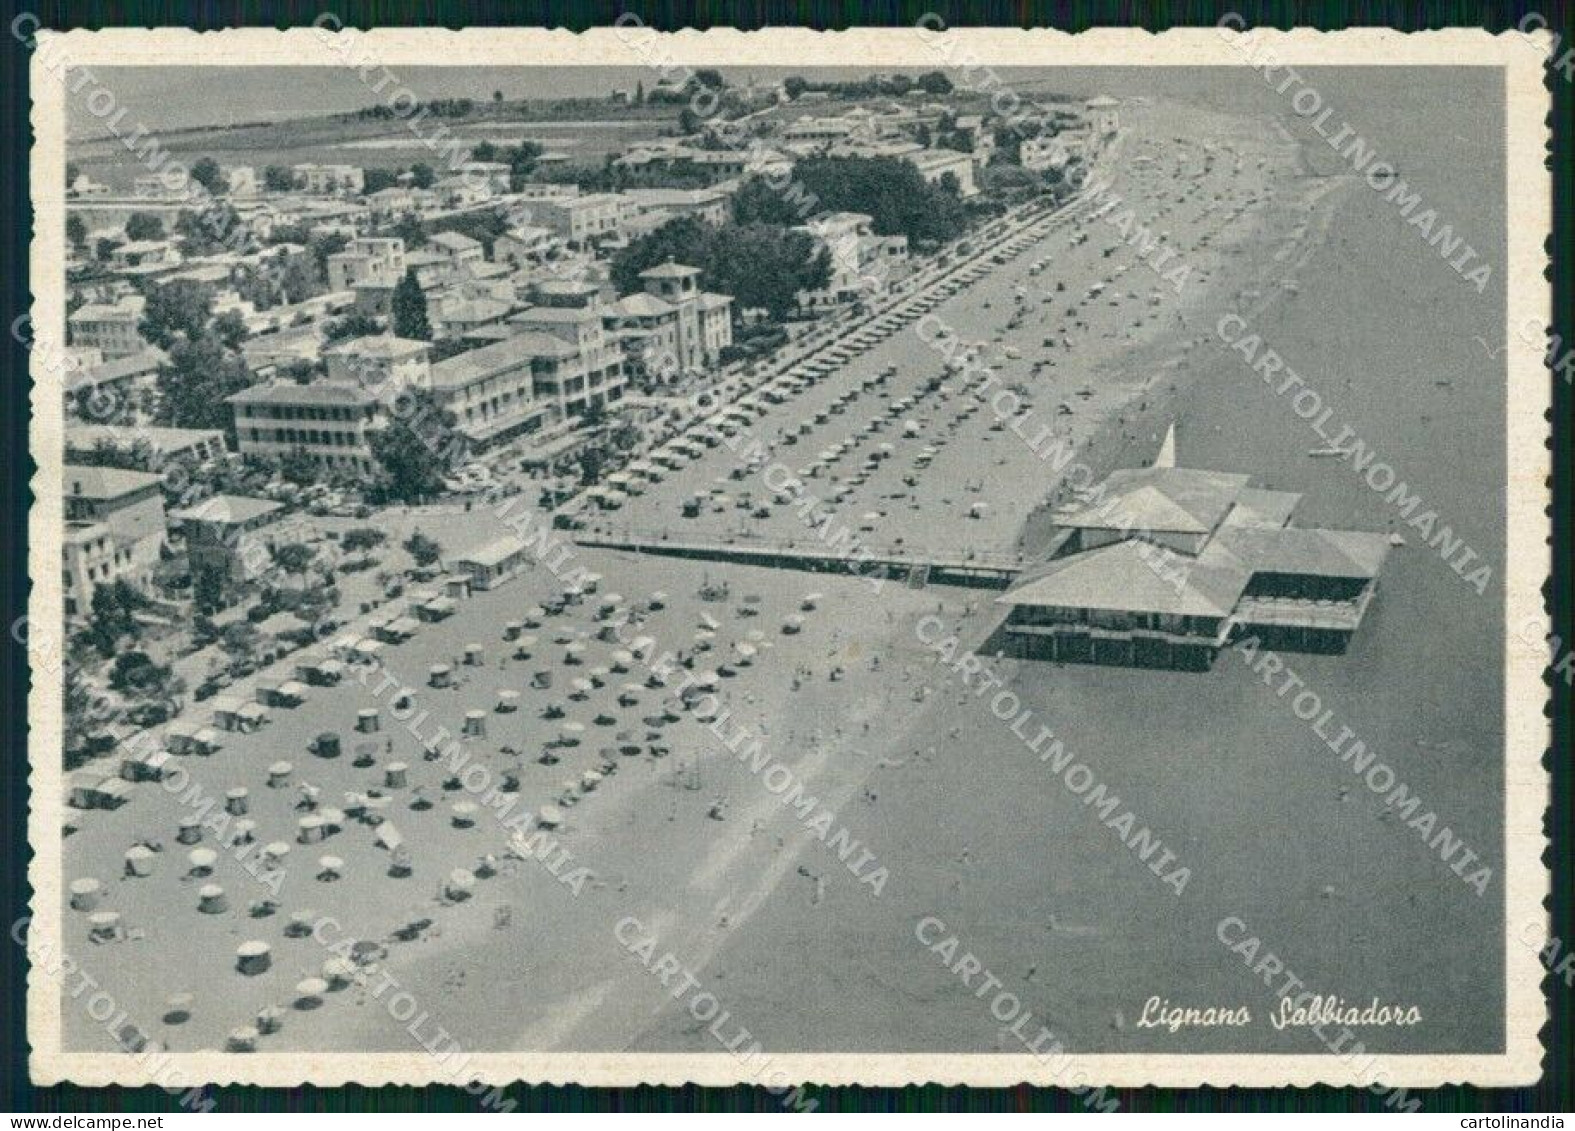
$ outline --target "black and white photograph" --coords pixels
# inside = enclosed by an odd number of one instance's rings
[[[359,30],[330,16],[293,31],[35,33],[31,602],[32,918],[11,931],[28,952],[33,1076],[79,1083],[457,1083],[495,1110],[510,1082],[758,1084],[788,1111],[814,1109],[813,1084],[1028,1083],[1069,1089],[1092,1112],[1139,1085],[1346,1085],[1408,1112],[1428,1086],[1533,1084],[1542,1073],[1543,978],[1575,968],[1547,927],[1545,669],[1575,670],[1547,647],[1548,428],[1549,329],[1546,35],[1253,32],[1238,22],[1165,35],[954,32],[940,21],[847,33],[663,34],[632,16],[592,34]]]

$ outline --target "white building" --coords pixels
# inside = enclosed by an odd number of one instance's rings
[[[432,365],[427,384],[439,406],[450,414],[454,427],[466,440],[470,451],[481,451],[538,429],[556,406],[536,400],[535,389],[536,357],[532,350],[533,336],[528,334],[462,353]]]
[[[67,465],[63,469],[66,534],[63,560],[66,616],[86,616],[94,589],[101,584],[121,578],[145,586],[159,561],[167,530],[160,476],[146,472],[94,466]]]
[[[406,252],[403,239],[395,237],[361,237],[354,239],[343,251],[327,256],[327,270],[330,290],[337,292],[353,290],[356,286],[393,287],[403,276],[406,269]]]
[[[111,361],[143,353],[150,348],[138,329],[147,301],[141,295],[129,295],[112,304],[90,303],[73,312],[68,319],[72,346],[98,348],[105,359]]]
[[[831,272],[827,285],[821,290],[801,292],[799,299],[801,307],[811,310],[855,302],[883,293],[907,262],[908,252],[906,237],[877,235],[872,232],[872,217],[863,213],[842,212],[823,215],[796,229],[813,237],[827,251]]]
[[[292,174],[301,181],[303,190],[310,193],[329,195],[344,193],[360,193],[364,186],[364,173],[361,167],[344,164],[320,164],[311,163],[293,165]]]
[[[975,195],[979,192],[974,175],[974,164],[969,154],[945,148],[921,150],[907,155],[903,158],[913,165],[927,183],[938,184],[948,175],[955,179],[960,197],[965,199]]]
[[[624,221],[636,211],[636,207],[630,199],[620,194],[600,193],[566,198],[541,200],[532,207],[534,221],[550,230],[561,240],[578,248],[590,243],[616,239],[621,235]]]
[[[360,383],[329,381],[303,385],[292,381],[253,386],[226,399],[234,409],[237,441],[240,453],[276,460],[299,450],[325,469],[370,474],[375,462],[369,444],[370,434],[385,425],[380,401]]]
[[[357,338],[336,344],[324,351],[329,381],[358,384],[383,399],[391,399],[396,390],[425,384],[430,368],[430,343],[416,339],[406,339],[386,334]]]

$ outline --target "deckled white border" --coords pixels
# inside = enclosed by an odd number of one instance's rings
[[[1389,1084],[1416,1088],[1463,1082],[1484,1085],[1531,1084],[1541,1075],[1542,967],[1525,937],[1546,938],[1550,877],[1540,861],[1549,779],[1541,760],[1550,740],[1541,655],[1512,640],[1506,650],[1505,1053],[1489,1055],[1383,1056]],[[1544,164],[1549,104],[1542,64],[1548,38],[1457,29],[1407,34],[1378,28],[1328,32],[1254,33],[1291,65],[1491,66],[1504,68],[1506,90],[1509,325],[1552,316],[1543,242],[1551,230],[1551,176]],[[1539,589],[1550,568],[1549,382],[1540,348],[1507,330],[1510,391],[1507,444],[1506,627],[1547,622]],[[185,29],[40,32],[75,65],[335,66],[342,63],[311,30],[239,29],[199,34]],[[1046,30],[954,30],[960,53],[997,66],[1243,66],[1239,53],[1212,27],[1155,33],[1103,28],[1075,36]],[[819,33],[801,29],[687,31],[663,37],[663,57],[681,65],[781,66],[936,67],[937,55],[909,28]],[[586,32],[488,28],[465,31],[404,29],[370,32],[369,47],[389,66],[628,66],[640,61],[611,28]],[[1367,1084],[1355,1067],[1340,1057],[1319,1055],[1144,1055],[1075,1055],[1057,1078],[1124,1086]],[[38,678],[30,694],[32,933],[58,949],[61,913],[62,730],[59,680]],[[736,1058],[723,1054],[510,1054],[474,1055],[473,1068],[486,1083],[535,1082],[595,1085],[748,1083]],[[63,327],[65,93],[34,61],[32,192],[36,226],[31,261],[35,327]],[[773,1055],[773,1064],[797,1080],[825,1084],[901,1085],[926,1082],[988,1086],[1058,1082],[1043,1062],[1029,1055]],[[433,1080],[433,1060],[419,1053],[299,1054],[171,1054],[184,1082],[296,1084],[422,1084]],[[30,526],[31,620],[44,626],[61,624],[63,398],[35,362],[31,450],[38,464]],[[58,988],[34,971],[29,982],[30,1070],[35,1083],[137,1084],[150,1075],[129,1056],[62,1052]]]

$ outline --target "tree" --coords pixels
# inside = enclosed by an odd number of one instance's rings
[[[100,261],[108,260],[115,250],[121,246],[121,241],[110,238],[101,238],[96,241],[95,248],[95,258]]]
[[[124,578],[96,586],[91,597],[88,625],[84,635],[89,644],[106,658],[114,654],[122,638],[138,634],[135,614],[147,604],[146,598]]]
[[[128,217],[124,229],[128,240],[135,242],[147,240],[162,240],[166,234],[162,220],[156,215],[144,212],[134,212]]]
[[[678,120],[678,128],[680,133],[687,136],[697,133],[703,126],[703,119],[690,107],[686,105],[681,109]]]
[[[323,324],[324,342],[328,343],[381,334],[382,326],[376,318],[362,313],[352,312],[337,320]]]
[[[619,294],[630,294],[642,289],[641,272],[670,260],[701,266],[700,260],[709,259],[709,248],[717,236],[717,230],[696,217],[687,216],[674,219],[615,253],[611,262],[610,277]]]
[[[182,212],[176,220],[175,231],[181,238],[181,250],[187,255],[199,255],[254,246],[255,238],[251,230],[241,219],[237,210],[228,201],[214,201],[199,210]]]
[[[228,179],[216,161],[210,156],[204,156],[196,161],[191,167],[190,174],[191,178],[206,189],[210,195],[219,196],[227,194],[230,188]]]
[[[281,477],[290,482],[303,486],[316,482],[320,476],[320,470],[316,462],[302,446],[296,446],[278,458],[278,466]]]
[[[85,224],[79,215],[73,213],[67,216],[65,228],[66,236],[69,242],[74,248],[80,249],[86,246],[88,238],[88,232]]]
[[[430,189],[435,182],[436,176],[432,167],[428,164],[419,162],[412,165],[410,169],[412,186],[416,188],[423,189]]]
[[[395,287],[391,299],[393,332],[397,337],[430,341],[433,337],[427,314],[427,302],[413,269],[408,269],[405,275]]]
[[[639,105],[644,104],[645,100],[645,92],[642,81],[637,81],[633,99],[634,104]]]
[[[442,548],[440,544],[417,529],[401,546],[411,556],[417,567],[424,569],[437,563],[442,554]]]
[[[393,234],[403,240],[407,251],[414,250],[426,244],[428,239],[425,228],[420,218],[413,212],[405,212],[394,225]]]
[[[594,486],[600,481],[601,473],[606,461],[605,453],[598,447],[590,447],[583,451],[579,456],[580,478],[580,484],[587,487]]]
[[[875,234],[905,236],[912,245],[933,245],[955,238],[966,228],[966,212],[955,191],[926,182],[912,163],[894,158],[809,158],[795,166],[795,176],[805,193],[817,200],[823,210],[859,212],[870,215]]]
[[[65,183],[68,189],[75,185],[81,174],[80,166],[73,162],[68,162],[66,166],[65,179]]]
[[[111,688],[129,696],[141,698],[152,698],[148,691],[157,690],[170,673],[168,668],[160,668],[144,651],[132,650],[119,653],[111,666],[108,681]]]
[[[489,141],[483,140],[471,148],[471,159],[480,162],[493,162],[497,160],[499,151],[496,145]]]
[[[785,93],[790,100],[797,100],[808,88],[808,82],[801,77],[795,75],[787,77],[782,84]]]
[[[346,553],[356,553],[361,551],[374,549],[387,541],[387,535],[381,530],[374,527],[362,527],[348,530],[341,536],[340,545]]]
[[[510,192],[518,192],[535,171],[543,150],[539,144],[526,140],[508,150],[505,158],[510,168]]]
[[[631,293],[641,288],[640,272],[672,259],[699,268],[707,287],[733,296],[740,309],[758,307],[765,309],[779,319],[795,307],[799,291],[823,288],[830,277],[830,258],[811,235],[779,225],[760,223],[732,224],[716,228],[695,217],[679,217],[616,253],[611,263],[611,280],[621,294]]]
[[[339,253],[349,246],[349,238],[341,232],[330,232],[313,235],[307,240],[307,248],[319,280],[326,285],[327,273],[327,261],[330,256]]]
[[[427,390],[414,389],[400,395],[396,402],[393,418],[387,426],[370,434],[369,444],[381,470],[374,491],[383,497],[408,503],[418,501],[441,491],[449,457],[458,450],[452,428]]]
[[[212,315],[213,291],[208,284],[189,279],[177,279],[150,289],[139,328],[143,337],[158,348],[168,350],[179,335],[191,340],[202,333]]]
[[[728,228],[715,246],[720,252],[706,264],[706,279],[709,287],[734,297],[740,309],[765,308],[773,318],[781,319],[797,305],[799,291],[822,289],[830,279],[830,256],[808,233],[771,225],[745,225]]]
[[[493,90],[492,99],[495,104],[500,104],[503,100],[503,92],[500,90]]]
[[[274,564],[289,577],[303,577],[311,568],[317,556],[315,548],[303,543],[285,543],[274,546],[272,555]]]
[[[711,68],[700,68],[695,71],[693,78],[698,85],[713,90],[721,90],[725,85],[725,80],[718,70]]]
[[[244,318],[239,311],[229,310],[215,319],[212,330],[226,350],[235,351],[250,334]]]
[[[942,71],[931,71],[920,75],[914,82],[917,87],[929,94],[937,96],[942,96],[952,93],[953,85],[951,81]]]
[[[192,598],[197,613],[210,616],[225,606],[229,579],[229,567],[222,554],[216,555],[195,555],[190,558],[190,570],[192,586]]]
[[[764,223],[792,226],[806,222],[810,218],[794,206],[783,192],[775,188],[763,177],[750,177],[733,196],[732,213],[734,221],[739,224]]]
[[[264,186],[268,191],[277,192],[290,192],[296,187],[296,179],[292,171],[286,167],[275,165],[268,165],[264,171]]]
[[[385,168],[372,167],[364,169],[362,195],[369,195],[395,186],[397,182],[395,171]]]
[[[241,667],[253,661],[262,643],[262,634],[256,625],[244,620],[237,620],[225,626],[219,633],[218,643],[229,659],[232,669]]]
[[[279,283],[281,292],[285,302],[292,304],[299,303],[324,292],[326,286],[313,267],[310,261],[300,258],[292,258],[286,265],[280,276]]]
[[[168,363],[160,369],[158,379],[160,392],[158,418],[163,423],[178,427],[224,430],[233,443],[233,411],[225,399],[250,386],[251,380],[243,358],[224,350],[215,335],[203,333],[193,339],[177,338],[168,349]]]

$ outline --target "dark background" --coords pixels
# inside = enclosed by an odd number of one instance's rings
[[[44,28],[131,26],[302,26],[327,9],[354,26],[561,26],[576,30],[608,23],[627,8],[654,28],[911,26],[925,12],[939,13],[950,25],[1046,26],[1075,31],[1097,26],[1212,26],[1225,11],[1239,11],[1250,26],[1388,26],[1408,31],[1456,25],[1510,31],[1532,10],[1561,38],[1554,55],[1575,47],[1567,0],[1536,4],[1387,3],[1307,4],[1262,3],[1203,4],[1047,3],[850,2],[645,4],[476,2],[190,3],[41,3],[30,6]],[[178,1098],[159,1089],[34,1088],[27,1078],[25,953],[15,945],[0,945],[0,1109],[17,1112],[148,1112],[178,1109]],[[0,48],[6,152],[0,158],[0,198],[10,202],[10,220],[0,232],[0,312],[22,312],[31,306],[26,267],[30,237],[28,51],[9,34]],[[0,555],[6,559],[0,581],[7,626],[25,613],[28,595],[26,526],[33,464],[27,453],[28,407],[27,361],[23,347],[7,333],[6,390],[0,398],[0,445],[8,464],[0,478]],[[0,861],[7,924],[27,912],[27,656],[6,633],[0,699],[8,740],[0,778],[0,826],[6,833]],[[1571,989],[1560,977],[1543,980],[1550,1004],[1544,1078],[1535,1088],[1410,1090],[1428,1111],[1567,1112],[1575,1108],[1570,1057]],[[521,1111],[780,1110],[779,1099],[759,1087],[596,1089],[514,1086],[506,1090]],[[477,1111],[476,1099],[457,1088],[226,1088],[208,1090],[219,1111]],[[1022,1087],[996,1090],[930,1087],[806,1089],[823,1110],[924,1111],[1080,1111],[1081,1101],[1063,1090]],[[1384,1110],[1384,1099],[1365,1089],[1146,1089],[1112,1092],[1126,1110],[1208,1111]],[[1553,840],[1553,933],[1567,949],[1575,939],[1571,910],[1570,686],[1551,682],[1553,802],[1544,829]],[[1572,341],[1569,257],[1572,220],[1570,137],[1575,84],[1550,71],[1555,153],[1554,328],[1566,350]],[[1554,383],[1554,573],[1546,587],[1557,637],[1571,647],[1570,442],[1575,386]]]

